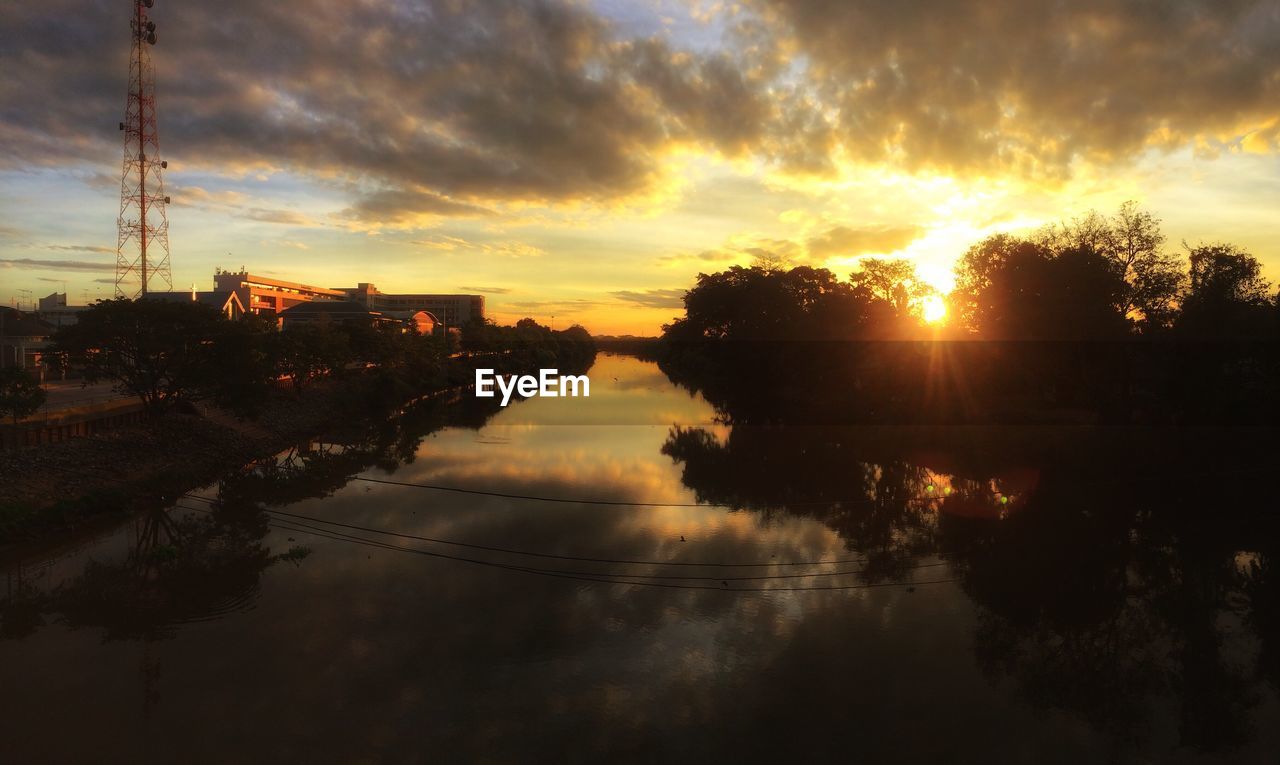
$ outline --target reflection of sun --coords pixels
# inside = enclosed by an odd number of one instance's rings
[[[936,295],[932,295],[925,299],[922,305],[922,312],[924,320],[929,323],[939,323],[944,320],[947,314],[947,307],[943,297]]]

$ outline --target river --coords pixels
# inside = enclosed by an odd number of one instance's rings
[[[1088,509],[1034,465],[1009,465],[985,474],[954,453],[869,460],[855,430],[735,431],[703,397],[673,385],[653,363],[602,354],[592,369],[590,398],[533,398],[503,408],[445,404],[376,431],[314,441],[126,523],[63,544],[23,550],[4,563],[0,595],[0,758],[7,762],[62,761],[510,762],[751,761],[1273,761],[1280,748],[1280,623],[1274,566],[1263,552],[1228,536],[1191,534],[1139,507]]]

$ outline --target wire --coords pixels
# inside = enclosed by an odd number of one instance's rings
[[[811,566],[851,563],[868,563],[872,560],[868,557],[811,561],[738,563],[649,560],[589,557],[548,553],[461,542],[454,540],[429,537],[339,522],[313,516],[291,513],[282,510],[263,508],[264,512],[296,519],[311,521],[362,532],[380,534],[419,541],[460,547],[498,553],[567,561],[628,565],[737,568]],[[217,505],[217,500],[188,493],[184,497]],[[942,558],[958,553],[928,553]]]
[[[376,548],[492,567],[500,569],[564,579],[600,583],[665,588],[742,593],[747,592],[760,592],[846,591],[896,586],[906,586],[910,587],[959,581],[958,577],[931,580],[866,583],[854,585],[827,585],[792,587],[738,587],[698,585],[648,581],[630,581],[627,575],[614,575],[525,567],[446,554],[389,544],[352,535],[311,528],[301,524],[272,524],[276,527]],[[188,510],[208,513],[212,511],[185,505],[175,505]]]
[[[353,476],[351,480],[388,485],[511,499],[557,503],[634,507],[679,508],[710,508],[737,509],[736,505],[721,503],[709,503],[651,502],[554,497],[498,492],[485,490],[398,481],[360,476]],[[867,504],[884,501],[906,501],[930,499],[942,499],[946,497],[930,496],[899,498],[863,498],[844,500],[821,500],[786,502],[787,506],[826,506]]]

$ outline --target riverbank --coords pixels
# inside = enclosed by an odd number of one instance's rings
[[[282,395],[272,399],[255,420],[240,419],[212,406],[201,406],[155,419],[53,444],[0,453],[0,539],[0,546],[128,514],[168,500],[253,460],[278,452],[301,439],[310,438],[334,426],[334,411],[350,412],[363,402],[370,383],[365,379],[318,382],[299,397]]]

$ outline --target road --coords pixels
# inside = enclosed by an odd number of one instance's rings
[[[101,383],[85,386],[78,381],[51,382],[44,386],[47,394],[46,406],[41,408],[41,414],[46,408],[50,412],[101,402],[129,397],[113,392],[111,383]]]

